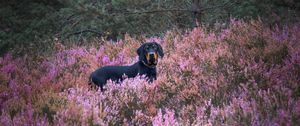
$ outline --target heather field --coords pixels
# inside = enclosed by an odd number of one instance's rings
[[[108,90],[103,93],[99,91],[88,89],[88,78],[90,73],[99,67],[109,65],[129,65],[134,63],[138,60],[136,49],[141,45],[141,41],[128,36],[116,43],[108,42],[102,42],[96,46],[77,46],[67,47],[57,42],[54,54],[45,56],[37,54],[33,56],[26,55],[22,56],[14,56],[9,53],[0,58],[0,125],[6,126],[29,125],[98,125],[102,126],[109,125],[150,125],[161,126],[194,125],[198,126],[205,125],[265,125],[269,126],[290,125],[298,125],[300,121],[300,24],[281,27],[275,26],[267,26],[261,21],[251,21],[245,22],[237,20],[232,20],[227,29],[217,31],[204,28],[195,28],[182,34],[177,32],[168,32],[162,37],[145,38],[145,41],[155,41],[161,44],[166,56],[158,62],[158,79],[149,85],[141,76],[133,79],[127,79],[120,84],[109,81],[106,87]]]

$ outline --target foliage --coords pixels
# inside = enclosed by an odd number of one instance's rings
[[[30,56],[14,57],[9,53],[0,58],[0,123],[6,125],[117,125],[121,124],[126,125],[297,125],[300,121],[300,101],[299,97],[300,67],[300,25],[287,26],[283,28],[266,26],[260,21],[251,21],[247,23],[239,20],[231,20],[229,27],[221,32],[209,32],[203,27],[196,28],[183,34],[169,31],[164,37],[158,37],[146,38],[145,41],[155,41],[161,44],[166,54],[164,58],[159,61],[158,68],[158,79],[150,85],[141,77],[126,80],[120,84],[116,84],[110,81],[107,85],[107,91],[103,93],[94,90],[90,90],[87,83],[89,74],[98,67],[109,65],[122,65],[131,64],[137,61],[136,50],[140,44],[139,40],[127,36],[116,43],[106,42],[99,47],[75,46],[69,49],[60,43],[55,44],[55,54],[48,56]]]
[[[14,51],[14,53],[18,54],[26,52],[29,50],[34,50],[39,49],[39,51],[46,51],[50,50],[51,46],[53,43],[53,35],[58,31],[59,23],[57,13],[62,6],[58,1],[54,0],[25,0],[21,1],[15,0],[11,0],[7,1],[0,1],[0,46],[0,55],[2,55],[8,51]],[[45,44],[50,45],[45,47]]]
[[[89,45],[91,40],[100,39],[117,41],[119,39],[124,39],[125,34],[128,33],[134,37],[145,36],[163,36],[167,30],[178,29],[182,31],[187,29],[191,29],[196,26],[195,17],[200,24],[213,28],[223,29],[226,28],[231,18],[246,19],[255,19],[259,17],[267,24],[277,24],[281,25],[289,23],[299,22],[299,14],[300,2],[293,0],[250,0],[246,1],[232,0],[153,0],[155,1],[146,0],[142,1],[138,0],[24,0],[22,1],[12,0],[0,2],[0,56],[9,51],[21,55],[28,54],[33,55],[37,53],[45,53],[52,54],[56,40],[66,45]],[[195,4],[199,8],[194,8]],[[196,4],[195,1],[200,1]]]

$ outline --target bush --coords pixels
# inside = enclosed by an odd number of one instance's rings
[[[286,24],[292,24],[300,21],[299,14],[300,2],[295,0],[264,0],[266,1],[254,0],[243,1],[235,0],[165,0],[148,1],[132,0],[103,0],[99,1],[81,0],[26,0],[20,1],[16,0],[0,1],[0,55],[2,56],[8,51],[14,54],[24,55],[24,53],[33,55],[37,53],[41,53],[52,54],[55,42],[59,41],[65,45],[78,45],[78,46],[90,44],[92,40],[111,40],[116,41],[124,38],[125,34],[129,34],[135,37],[144,36],[161,36],[169,30],[176,29],[180,31],[190,30],[196,26],[210,26],[205,28],[211,29],[215,28],[219,31],[227,27],[231,18],[246,19],[259,19],[263,20],[265,24],[273,25],[278,23],[280,27]],[[197,18],[198,24],[195,21]]]

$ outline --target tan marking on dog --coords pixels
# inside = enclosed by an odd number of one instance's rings
[[[147,52],[146,58],[149,63],[150,58],[150,54],[148,53]]]

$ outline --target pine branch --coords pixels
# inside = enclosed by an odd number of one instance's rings
[[[71,36],[85,33],[92,33],[97,34],[101,36],[102,36],[102,33],[98,31],[91,29],[84,29],[86,30],[75,31],[77,32],[70,33],[65,37],[68,38]]]
[[[220,5],[212,6],[199,9],[195,10],[189,9],[159,9],[155,10],[143,11],[137,11],[131,12],[127,10],[118,10],[113,13],[112,14],[112,15],[121,14],[142,14],[157,13],[173,12],[190,12],[203,13],[201,12],[205,11],[221,7],[225,7],[230,5],[230,6],[236,3],[237,2],[228,1],[227,2]],[[229,4],[230,3],[232,4]]]

